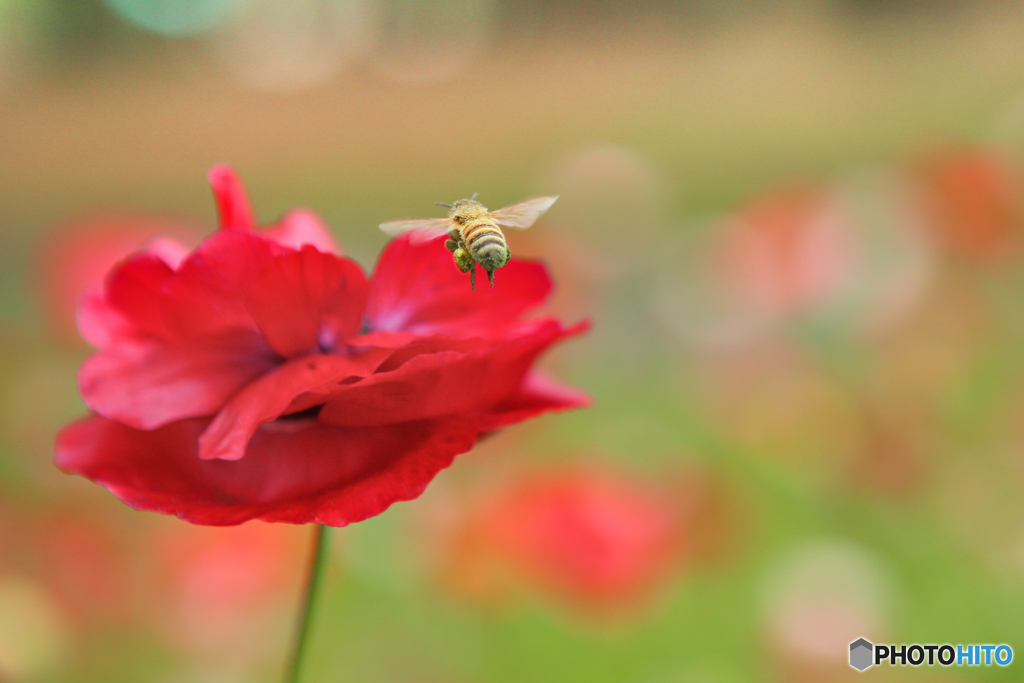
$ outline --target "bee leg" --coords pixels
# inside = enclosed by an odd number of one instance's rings
[[[488,270],[490,271],[486,271],[488,276],[489,283],[492,288],[494,287],[494,270]]]
[[[475,261],[471,266],[470,270],[471,288],[475,292],[475,272],[476,270],[475,265]]]
[[[445,241],[445,246],[449,251],[454,253],[458,248],[458,243],[450,239]]]

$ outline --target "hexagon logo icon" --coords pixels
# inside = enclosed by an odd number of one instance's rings
[[[859,671],[863,671],[873,665],[873,644],[862,637],[850,643],[849,649],[849,665]]]

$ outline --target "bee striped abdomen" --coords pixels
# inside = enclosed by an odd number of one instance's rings
[[[504,252],[506,248],[505,238],[499,228],[494,224],[483,222],[477,222],[465,227],[463,236],[471,254],[479,261],[482,256],[491,252]]]

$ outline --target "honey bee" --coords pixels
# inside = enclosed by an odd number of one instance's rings
[[[494,287],[494,271],[507,264],[511,256],[505,237],[499,226],[526,229],[556,201],[558,197],[535,197],[491,212],[477,200],[475,192],[471,198],[458,200],[452,204],[436,203],[449,209],[447,218],[399,219],[380,224],[380,229],[390,237],[414,230],[412,241],[421,242],[443,235],[449,236],[444,245],[453,255],[455,263],[461,272],[470,274],[471,289],[475,290],[475,265],[479,264],[487,274],[490,285]]]

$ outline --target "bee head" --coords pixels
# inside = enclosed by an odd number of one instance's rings
[[[487,209],[481,204],[473,199],[460,199],[453,204],[450,209],[448,214],[448,218],[456,223],[463,224],[468,221],[481,216],[487,213]]]

